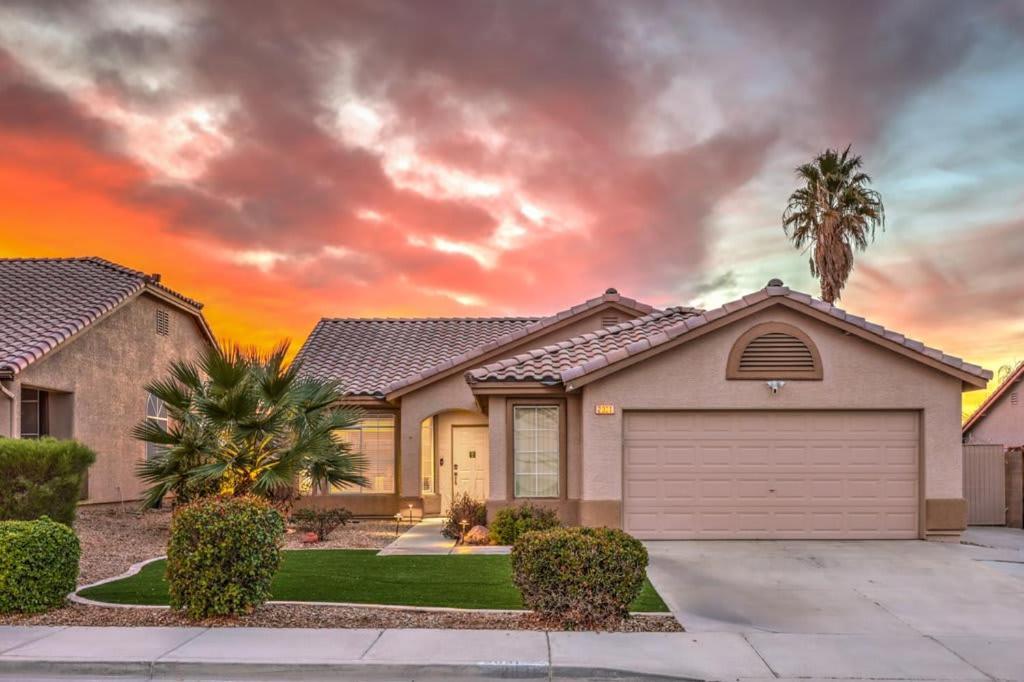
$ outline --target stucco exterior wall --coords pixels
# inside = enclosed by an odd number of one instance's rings
[[[481,412],[462,371],[404,395],[401,399],[401,453],[420,453],[420,424],[425,418],[450,410],[462,410],[476,413],[486,418]],[[601,328],[601,317],[615,315],[621,320],[631,319],[629,315],[616,308],[598,308],[592,313],[566,326],[533,339],[501,353],[500,358],[511,357],[522,352],[554,343]],[[419,495],[420,461],[418,457],[401,457],[401,494],[406,497]],[[493,464],[490,468],[490,488],[495,499],[504,499],[504,476],[498,477]],[[491,443],[491,460],[493,463],[494,441],[492,436]],[[502,443],[500,452],[505,452],[506,448]]]
[[[145,444],[132,438],[129,431],[146,415],[147,394],[142,386],[164,375],[169,362],[180,357],[194,357],[208,344],[194,315],[143,293],[89,328],[65,346],[31,365],[16,377],[12,391],[19,397],[21,386],[68,392],[74,395],[61,398],[54,414],[59,417],[54,435],[74,437],[96,451],[97,461],[89,470],[88,502],[113,502],[139,499],[145,486],[135,476],[134,469],[137,462],[145,458]],[[155,328],[155,314],[160,307],[169,313],[170,327],[168,336],[157,335]],[[20,412],[15,417],[15,423],[20,424]]]
[[[1012,447],[1024,445],[1024,383],[1009,388],[999,399],[995,404],[989,407],[985,415],[967,434],[967,442],[973,444],[997,444],[1006,447]],[[1016,405],[1012,404],[1011,395],[1015,391],[1018,395],[1018,401]]]
[[[932,498],[960,498],[962,494],[960,427],[961,381],[791,310],[773,307],[583,387],[582,424],[583,478],[582,499],[596,502],[622,500],[622,413],[636,409],[908,409],[922,410],[925,497]],[[824,376],[822,381],[789,381],[778,395],[771,396],[763,381],[729,381],[725,379],[727,357],[734,341],[753,325],[774,320],[796,325],[810,336],[821,354]],[[594,404],[614,403],[615,415],[595,416]]]

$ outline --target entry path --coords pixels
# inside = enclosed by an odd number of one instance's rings
[[[504,546],[481,546],[457,545],[455,540],[447,538],[440,533],[445,522],[444,518],[427,518],[412,526],[392,543],[377,554],[381,556],[398,555],[436,555],[459,554],[508,554],[511,548]]]

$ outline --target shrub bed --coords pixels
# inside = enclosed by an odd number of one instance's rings
[[[95,455],[89,448],[75,441],[49,438],[33,439],[0,438],[0,520],[32,520],[45,516],[70,526],[74,522],[76,506],[82,489],[85,472],[95,460]]]
[[[78,539],[69,526],[44,517],[31,521],[0,521],[0,613],[37,613],[61,606],[67,595],[75,590],[79,567],[80,547]]]
[[[505,545],[514,544],[518,537],[527,532],[552,529],[562,526],[555,510],[538,506],[531,503],[527,503],[522,505],[504,508],[497,512],[489,528],[491,540],[498,544]]]
[[[344,526],[352,518],[352,513],[346,509],[342,508],[328,509],[304,508],[293,511],[291,515],[292,524],[300,531],[315,533],[319,541],[325,541],[331,533],[340,526]]]
[[[441,532],[446,537],[453,539],[460,539],[462,532],[461,521],[466,521],[465,529],[468,530],[476,526],[486,526],[486,507],[484,503],[474,499],[466,492],[454,498],[446,514],[447,520]]]
[[[253,497],[224,498],[214,497],[195,501],[177,509],[172,520],[167,565],[167,577],[171,607],[185,612],[190,618],[201,619],[206,617],[246,614],[269,598],[271,581],[280,563],[279,542],[284,530],[284,523],[280,514],[265,500]]]
[[[639,595],[644,583],[648,556],[647,551],[639,541],[620,530],[604,528],[574,528],[527,532],[518,538],[511,552],[513,580],[520,591],[525,605],[532,610],[547,624],[565,629],[615,628],[629,614],[629,606]]]

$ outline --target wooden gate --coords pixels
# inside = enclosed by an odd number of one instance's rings
[[[1004,449],[1002,445],[963,445],[963,478],[964,495],[968,503],[968,525],[991,525],[1002,526],[1006,524],[1005,467]]]

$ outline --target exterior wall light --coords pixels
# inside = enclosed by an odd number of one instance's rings
[[[785,384],[786,382],[782,380],[770,380],[766,382],[766,384],[770,391],[771,395],[775,395],[779,393]]]

